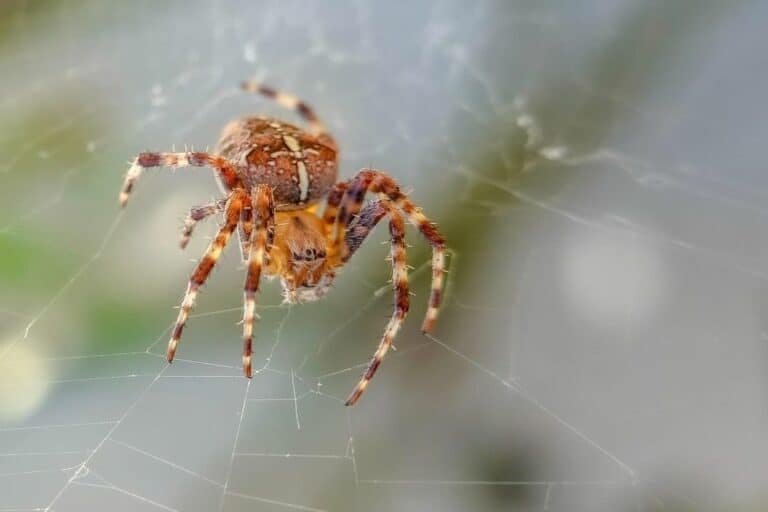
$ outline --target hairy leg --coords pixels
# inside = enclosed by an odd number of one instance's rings
[[[181,249],[186,248],[193,232],[195,225],[200,221],[216,213],[224,211],[227,199],[222,199],[215,202],[200,206],[196,206],[191,208],[184,221],[184,225],[181,236],[180,243]]]
[[[135,183],[145,168],[156,167],[210,167],[214,169],[229,190],[236,188],[240,182],[234,167],[223,157],[203,152],[170,153],[164,152],[145,152],[139,154],[133,162],[126,175],[123,186],[119,195],[119,200],[122,206],[126,205]]]
[[[218,260],[224,248],[227,244],[240,219],[240,213],[247,198],[247,194],[241,189],[236,189],[232,193],[225,206],[225,219],[216,236],[212,241],[191,276],[188,285],[167,349],[167,358],[169,362],[173,361],[176,349],[190,312],[193,307],[200,287],[204,284]]]
[[[401,213],[387,202],[377,202],[376,212],[367,218],[371,220],[373,226],[385,213],[390,219],[389,226],[391,242],[390,258],[392,265],[392,281],[394,289],[394,310],[377,349],[361,379],[347,399],[345,405],[350,406],[355,404],[367,387],[377,370],[390,347],[406,316],[409,309],[409,297],[405,241],[404,243],[405,227]]]
[[[250,201],[243,209],[241,216],[241,221],[238,228],[238,236],[240,244],[241,259],[245,263],[247,263],[251,246],[251,238],[254,226],[252,206],[251,206]]]
[[[340,204],[349,185],[349,181],[343,181],[334,185],[329,192],[326,203],[326,206],[323,212],[323,219],[325,236],[329,241],[334,239],[336,234],[334,231],[338,214],[338,209]]]
[[[363,208],[350,222],[345,231],[344,239],[343,243],[344,247],[342,251],[344,255],[342,262],[347,262],[362,244],[373,229],[384,216],[393,210],[399,215],[401,214],[390,204],[392,203],[385,199],[372,201]]]
[[[283,107],[293,110],[307,122],[310,133],[324,139],[335,149],[336,145],[332,138],[327,132],[327,130],[314,111],[307,103],[292,95],[257,82],[249,81],[245,81],[241,83],[242,89],[247,92],[260,94],[275,101]]]
[[[250,379],[252,372],[251,360],[252,356],[253,330],[255,316],[256,298],[260,282],[261,272],[265,257],[269,251],[274,231],[274,202],[272,189],[266,185],[259,185],[253,188],[251,195],[253,218],[253,230],[250,240],[251,245],[248,254],[248,269],[244,289],[244,302],[243,335],[244,345],[242,362],[245,375]]]
[[[359,213],[367,192],[373,192],[389,200],[403,212],[410,223],[418,229],[432,247],[432,283],[428,309],[422,327],[423,332],[430,332],[434,326],[442,299],[442,295],[445,267],[445,240],[436,227],[410,199],[401,191],[395,180],[384,172],[372,169],[363,169],[351,180],[340,205],[337,220],[338,227],[333,245],[340,251],[342,260],[348,259],[348,255],[344,252],[350,250],[342,242],[346,234],[346,230],[350,223]]]

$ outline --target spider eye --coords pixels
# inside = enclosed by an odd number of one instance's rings
[[[292,251],[291,254],[293,260],[298,262],[303,261],[311,262],[320,259],[324,259],[326,256],[326,252],[324,249],[309,247],[302,250],[296,251]]]

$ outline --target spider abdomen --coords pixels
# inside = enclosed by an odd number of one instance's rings
[[[261,183],[272,187],[277,210],[290,210],[303,209],[323,198],[336,181],[337,173],[337,152],[335,143],[329,135],[324,134],[316,136],[306,132],[296,126],[278,120],[261,117],[247,117],[228,122],[223,131],[215,152],[238,165],[238,174],[245,187],[249,189]]]

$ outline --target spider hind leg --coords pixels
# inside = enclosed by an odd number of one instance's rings
[[[282,106],[286,108],[294,111],[307,122],[310,133],[320,136],[324,136],[330,139],[325,127],[315,112],[307,103],[291,94],[281,91],[260,83],[252,81],[245,81],[241,83],[241,88],[247,92],[260,94],[275,101]]]

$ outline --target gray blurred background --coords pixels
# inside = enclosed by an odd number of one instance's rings
[[[758,511],[768,507],[767,367],[768,363],[768,217],[765,169],[768,4],[764,2],[656,1],[310,2],[288,1],[64,2],[11,0],[0,8],[0,510],[220,511],[271,510]],[[225,121],[251,112],[296,119],[268,101],[240,94],[235,86],[249,76],[296,93],[313,105],[341,142],[343,178],[368,165],[389,170],[440,225],[453,249],[447,302],[433,339],[418,333],[429,290],[429,251],[417,233],[409,233],[413,309],[406,327],[358,407],[341,405],[377,344],[391,307],[384,229],[344,269],[328,299],[299,307],[282,307],[277,284],[266,284],[260,299],[255,366],[262,369],[249,384],[239,373],[242,266],[232,246],[202,293],[173,367],[163,361],[167,333],[190,272],[218,221],[202,224],[185,254],[176,246],[181,220],[189,207],[219,197],[210,170],[147,171],[125,213],[115,199],[128,162],[138,151],[212,147]]]

